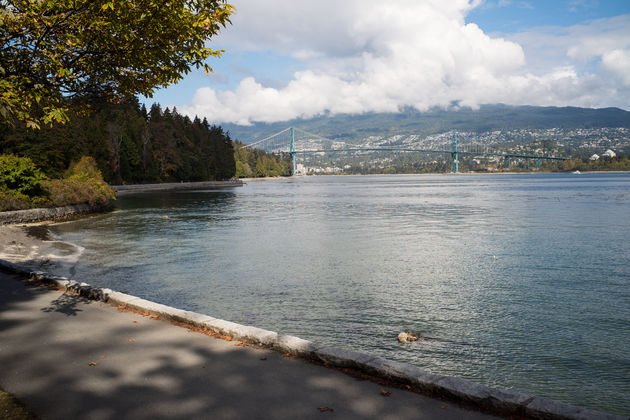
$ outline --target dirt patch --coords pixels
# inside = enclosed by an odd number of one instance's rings
[[[0,390],[0,418],[4,419],[13,420],[36,420],[39,418],[32,413],[22,404],[18,401],[11,395],[4,391]]]

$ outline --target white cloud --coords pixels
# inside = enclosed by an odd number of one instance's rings
[[[474,107],[484,103],[502,103],[545,105],[599,105],[597,92],[616,93],[598,76],[580,73],[573,62],[602,56],[602,68],[615,75],[622,75],[627,66],[627,51],[618,49],[623,43],[617,35],[609,37],[610,41],[603,49],[589,46],[588,28],[582,30],[584,37],[571,40],[575,49],[564,38],[552,33],[543,33],[562,54],[562,59],[538,72],[528,67],[525,52],[515,37],[510,40],[487,35],[475,24],[465,24],[465,17],[470,9],[479,5],[482,1],[400,0],[385,2],[373,0],[324,0],[295,2],[287,0],[237,0],[233,25],[216,41],[222,48],[258,51],[272,51],[294,57],[302,62],[308,70],[298,71],[287,85],[278,89],[264,86],[252,77],[245,78],[233,91],[218,91],[208,87],[199,89],[190,105],[181,107],[182,112],[207,116],[212,121],[246,123],[254,121],[280,121],[298,117],[310,117],[324,112],[351,113],[394,111],[408,105],[424,110],[434,106],[446,107],[453,103]],[[519,37],[528,46],[527,40],[536,39],[533,33]],[[620,100],[628,106],[627,96]]]
[[[604,54],[603,53],[601,65],[604,70],[610,72],[615,76],[626,86],[630,86],[630,50],[615,49]]]

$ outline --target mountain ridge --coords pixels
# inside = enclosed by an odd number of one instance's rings
[[[250,143],[292,126],[335,140],[358,141],[372,136],[383,137],[414,134],[422,136],[427,136],[453,130],[472,132],[485,132],[499,130],[539,129],[560,128],[564,129],[597,128],[630,128],[630,112],[619,108],[542,107],[536,106],[517,106],[497,104],[493,105],[482,105],[479,109],[463,108],[447,110],[436,108],[422,112],[408,106],[397,113],[326,114],[307,119],[300,118],[282,122],[268,123],[255,123],[249,126],[223,123],[222,127],[230,133],[231,137],[245,143]]]

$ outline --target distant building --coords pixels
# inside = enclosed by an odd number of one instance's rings
[[[616,157],[616,153],[609,149],[604,152],[601,157],[604,158],[612,158]]]
[[[589,158],[591,161],[595,161],[599,159],[600,157],[599,155],[595,154],[594,154]]]
[[[308,171],[306,167],[303,164],[299,163],[297,164],[296,165],[296,174],[294,175],[306,175]]]

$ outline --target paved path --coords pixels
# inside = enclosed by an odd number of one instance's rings
[[[0,387],[13,394],[42,419],[195,419],[472,419],[489,419],[493,417],[397,388],[388,388],[373,382],[353,378],[340,372],[267,350],[235,346],[235,342],[229,342],[116,308],[101,302],[89,301],[46,288],[28,286],[18,277],[0,272]],[[390,396],[381,395],[381,389],[392,391]],[[319,407],[330,407],[335,411],[320,411]]]

